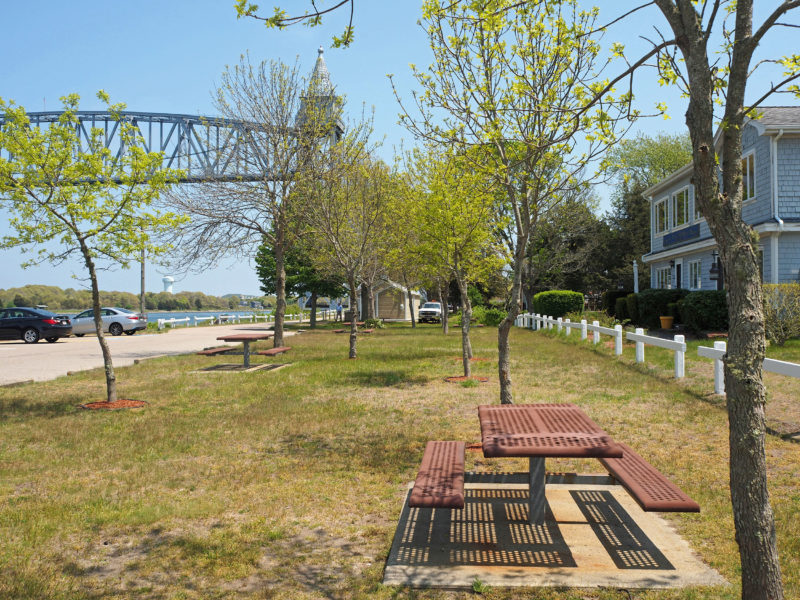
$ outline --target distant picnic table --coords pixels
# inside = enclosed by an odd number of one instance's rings
[[[254,332],[252,333],[244,333],[230,334],[217,337],[217,340],[221,340],[227,342],[243,342],[244,351],[244,367],[250,367],[250,343],[256,341],[265,340],[272,337],[274,333],[262,332]]]

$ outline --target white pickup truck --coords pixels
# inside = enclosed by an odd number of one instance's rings
[[[425,322],[441,322],[442,318],[442,306],[440,302],[425,302],[418,312],[418,322],[422,323]]]

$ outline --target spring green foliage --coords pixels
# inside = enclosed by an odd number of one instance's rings
[[[782,346],[788,340],[795,337],[800,337],[800,284],[765,284],[763,288],[764,294],[764,313],[767,339],[776,344]]]
[[[120,119],[120,135],[127,151],[116,157],[104,145],[104,132],[98,128],[91,129],[89,142],[81,141],[76,130],[79,96],[72,94],[62,98],[64,111],[57,122],[46,128],[31,128],[24,108],[0,99],[0,113],[5,113],[5,123],[0,131],[0,146],[14,158],[0,160],[0,205],[12,214],[9,224],[13,233],[0,239],[0,248],[22,247],[30,257],[23,265],[28,266],[46,261],[58,263],[78,252],[83,258],[106,260],[123,267],[139,257],[143,249],[152,258],[168,249],[154,241],[157,234],[170,229],[182,221],[180,216],[154,208],[152,204],[176,173],[161,169],[162,154],[147,151],[138,143],[132,126]],[[118,115],[125,105],[111,103],[103,91],[97,94],[113,114]]]
[[[285,288],[287,293],[295,295],[303,295],[308,292],[318,296],[337,297],[345,295],[348,291],[341,280],[326,276],[315,268],[309,254],[314,249],[306,249],[299,246],[292,246],[286,253],[284,267],[286,274]],[[261,284],[261,290],[267,294],[274,294],[276,290],[276,269],[274,249],[266,242],[259,247],[255,260],[257,273]]]
[[[562,317],[568,313],[582,311],[584,304],[584,295],[578,292],[563,290],[554,290],[537,293],[533,299],[533,308],[535,313],[549,316],[555,318]]]

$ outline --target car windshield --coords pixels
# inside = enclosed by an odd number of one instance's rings
[[[122,308],[115,308],[111,310],[113,310],[119,312],[119,313],[134,314],[134,311],[128,309]]]
[[[439,303],[433,302],[428,302],[423,305],[423,308],[440,308],[440,307]]]

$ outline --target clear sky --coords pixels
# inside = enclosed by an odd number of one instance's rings
[[[237,20],[232,0],[140,0],[129,2],[42,0],[34,4],[3,1],[4,36],[0,62],[0,97],[17,102],[30,111],[59,109],[59,97],[75,91],[82,96],[81,109],[101,108],[95,92],[104,88],[114,102],[125,102],[129,110],[214,115],[211,93],[226,65],[236,63],[247,50],[253,60],[279,59],[290,64],[298,58],[303,71],[311,72],[320,44],[326,48],[325,57],[334,85],[347,97],[349,110],[360,111],[362,104],[375,108],[376,137],[385,139],[383,157],[391,159],[393,146],[413,143],[397,122],[398,109],[386,75],[391,72],[404,97],[415,87],[408,64],[427,65],[430,61],[426,38],[417,24],[420,0],[363,0],[356,3],[355,42],[349,49],[330,49],[331,35],[342,32],[347,14],[331,15],[321,28],[294,27],[281,31],[269,30],[253,19]],[[80,263],[20,269],[22,254],[14,250],[0,250],[0,289],[35,283],[77,288],[86,285]],[[219,295],[230,293],[259,294],[258,283],[252,263],[229,261],[212,270],[176,278],[175,291],[190,290]],[[649,110],[660,100],[670,105],[671,120],[651,119],[639,122],[633,131],[682,131],[685,103],[674,90],[659,87],[652,71],[637,76],[635,93],[643,110]],[[645,44],[638,35],[653,36],[653,24],[662,24],[661,15],[651,8],[615,27],[603,42],[622,41],[632,50]],[[101,289],[138,292],[139,269],[103,271],[100,275]],[[161,291],[164,268],[147,267],[147,291]],[[608,0],[599,2],[603,23],[620,15],[619,2]],[[796,48],[784,32],[770,42],[770,48]],[[7,232],[7,215],[0,213],[0,235]],[[284,6],[306,6],[306,2],[283,1]],[[794,100],[783,99],[782,103],[797,104]],[[604,186],[600,196],[608,196]]]

